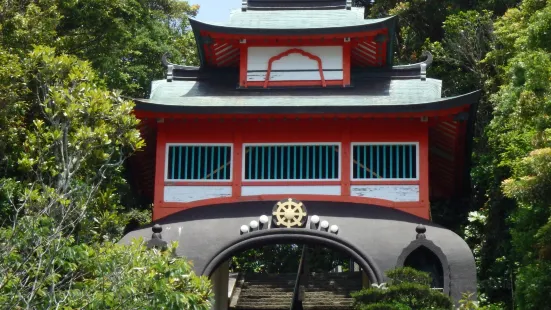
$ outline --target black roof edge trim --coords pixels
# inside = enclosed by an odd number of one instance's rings
[[[175,64],[168,61],[168,58],[171,57],[171,54],[167,52],[163,54],[161,59],[162,63],[165,67],[172,66],[173,66],[173,69],[183,70],[192,71],[198,71],[202,68],[201,67],[195,66],[190,66]]]
[[[191,106],[169,105],[158,103],[153,103],[146,99],[134,99],[136,104],[135,110],[142,111],[175,113],[206,114],[283,114],[287,113],[300,114],[313,114],[332,113],[336,114],[351,113],[417,113],[444,110],[466,105],[472,105],[478,102],[482,92],[478,90],[469,93],[453,97],[444,98],[430,102],[417,104],[364,106]]]
[[[261,28],[254,28],[234,27],[222,25],[218,25],[202,22],[192,17],[188,17],[191,26],[197,34],[201,30],[209,31],[227,34],[247,35],[256,34],[266,35],[275,34],[283,35],[287,34],[292,35],[332,34],[344,34],[352,32],[358,32],[374,30],[384,27],[389,27],[395,24],[397,17],[396,15],[383,18],[379,22],[375,23],[361,25],[338,27],[316,28],[279,29]]]
[[[392,67],[392,70],[398,71],[413,70],[420,70],[422,65],[425,64],[427,69],[432,63],[433,61],[433,55],[428,51],[423,51],[421,55],[427,57],[424,61],[417,63],[405,65],[397,65]]]

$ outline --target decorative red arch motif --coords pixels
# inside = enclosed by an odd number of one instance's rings
[[[284,57],[288,56],[291,54],[299,54],[313,60],[317,62],[322,86],[326,88],[326,82],[324,77],[321,58],[317,56],[298,48],[293,48],[272,57],[269,60],[267,72],[264,83],[264,88],[267,88],[269,83],[272,66],[273,62],[279,60]]]

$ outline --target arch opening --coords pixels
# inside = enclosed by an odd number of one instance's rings
[[[426,272],[431,276],[432,280],[431,287],[435,289],[439,289],[443,291],[444,287],[444,271],[442,263],[436,254],[425,246],[420,246],[410,253],[406,258],[403,265],[405,267],[410,267],[420,271]]]
[[[208,262],[202,274],[211,277],[215,294],[215,310],[254,307],[261,303],[270,302],[273,309],[288,309],[290,305],[300,308],[314,304],[329,305],[337,298],[346,304],[352,305],[351,293],[375,283],[381,283],[380,272],[371,259],[347,241],[327,232],[305,229],[276,229],[247,233],[225,247]],[[261,253],[267,250],[267,254]]]
[[[381,283],[383,278],[379,269],[371,257],[349,242],[335,235],[326,232],[304,229],[270,229],[272,230],[257,231],[243,235],[233,242],[223,247],[207,264],[203,270],[202,274],[210,277],[217,268],[236,254],[258,246],[273,244],[318,244],[345,254],[358,264],[365,273],[370,283]]]

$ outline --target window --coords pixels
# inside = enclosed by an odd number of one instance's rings
[[[267,145],[244,145],[244,180],[338,180],[340,176],[340,145],[336,143],[332,144],[289,144]]]
[[[381,144],[366,143],[362,144],[358,143],[352,143],[352,179],[357,180],[386,179],[405,180],[410,179],[414,180],[418,178],[418,143],[379,143]]]
[[[231,180],[232,154],[232,146],[228,144],[203,144],[199,145],[179,144],[169,144],[167,152],[166,177],[167,180],[202,181],[227,181]]]

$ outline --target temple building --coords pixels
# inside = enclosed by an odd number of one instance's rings
[[[244,0],[242,7],[233,11],[227,23],[215,24],[189,18],[197,44],[200,66],[194,67],[170,63],[170,57],[162,58],[167,70],[166,78],[152,82],[150,98],[136,99],[135,114],[141,121],[141,132],[148,146],[131,159],[131,170],[141,193],[153,202],[153,220],[157,227],[154,236],[167,242],[179,241],[177,254],[193,261],[196,273],[211,276],[216,294],[216,309],[228,309],[228,259],[242,250],[260,245],[281,242],[321,244],[345,252],[355,261],[365,278],[364,285],[385,283],[385,271],[406,265],[432,271],[434,286],[458,301],[464,292],[476,293],[476,273],[473,255],[465,241],[453,232],[430,221],[430,200],[462,198],[468,192],[468,163],[475,110],[479,91],[444,99],[441,95],[442,81],[426,77],[433,56],[426,52],[423,62],[406,65],[393,65],[393,47],[397,17],[364,20],[364,9],[352,7],[350,0]],[[151,226],[128,233],[121,242],[128,242],[137,237],[152,239]]]

